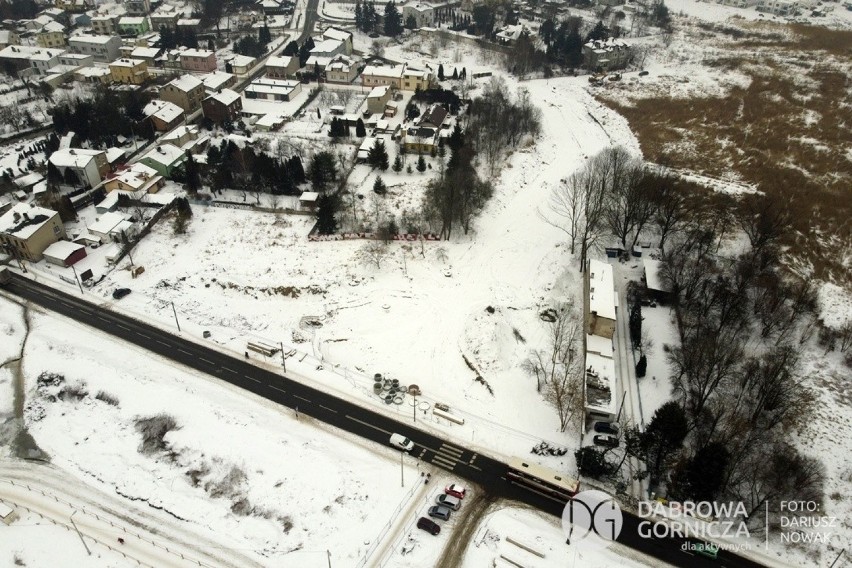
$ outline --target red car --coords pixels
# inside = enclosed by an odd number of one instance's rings
[[[451,484],[445,488],[445,494],[461,499],[465,498],[466,489],[463,485],[457,484]]]

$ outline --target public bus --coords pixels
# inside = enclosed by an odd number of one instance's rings
[[[506,476],[509,482],[523,487],[561,502],[567,502],[579,491],[579,481],[540,465],[524,461],[518,458],[512,458],[509,463],[509,469]]]

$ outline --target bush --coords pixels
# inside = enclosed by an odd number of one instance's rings
[[[646,374],[647,364],[647,360],[645,355],[643,354],[640,358],[636,365],[636,374],[637,378],[643,378]]]
[[[119,403],[117,397],[103,391],[99,391],[95,397],[98,400],[100,400],[110,405],[118,407]]]
[[[615,468],[605,458],[605,451],[591,446],[587,446],[581,448],[575,452],[575,457],[581,474],[593,477],[600,477],[608,475],[612,473]]]
[[[176,421],[172,416],[165,414],[160,414],[152,417],[142,418],[137,419],[135,425],[137,430],[142,436],[142,441],[139,447],[139,452],[145,454],[152,454],[161,451],[166,450],[168,446],[164,440],[166,434],[171,431],[178,429]]]

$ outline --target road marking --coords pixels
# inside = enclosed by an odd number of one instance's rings
[[[200,357],[199,359],[211,365],[215,365],[215,363],[204,358]],[[189,353],[185,352],[183,353],[187,353],[187,354]]]
[[[287,393],[284,390],[277,387],[273,385],[266,385],[269,386],[271,388],[276,390],[282,393]]]
[[[249,379],[257,383],[260,383],[261,381],[249,375],[244,375],[244,377]]]
[[[459,457],[464,451],[460,449],[453,446],[447,445],[449,444],[442,443],[441,447],[439,451],[444,452],[448,454],[455,454]]]
[[[309,403],[311,402],[310,400],[294,394],[294,397]]]
[[[348,415],[344,415],[349,419],[362,424],[362,425],[367,426],[374,429],[389,435],[392,433],[376,426],[363,421]]]
[[[238,372],[234,370],[226,367],[221,367],[225,370],[231,373],[232,373],[236,374]]]
[[[318,405],[319,407],[331,412],[336,413],[338,412],[335,410],[322,405]]]
[[[432,463],[450,471],[453,471],[456,464],[455,463],[451,463],[446,460],[439,460],[440,458],[436,455],[432,462]]]
[[[191,353],[182,349],[179,348],[178,351],[187,355],[191,355]]]
[[[482,470],[481,468],[477,466],[472,464],[473,463],[469,463],[468,466],[479,471],[483,471]]]
[[[131,331],[131,329],[130,328],[120,324],[116,324],[116,326],[127,331]]]

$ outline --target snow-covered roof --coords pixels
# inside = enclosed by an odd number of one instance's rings
[[[604,357],[612,358],[614,349],[612,339],[600,336],[586,334],[586,350],[590,353],[596,353]]]
[[[131,51],[130,56],[134,58],[139,58],[152,59],[157,57],[160,53],[162,49],[150,47],[137,47]]]
[[[172,144],[163,144],[149,151],[142,159],[146,158],[166,166],[170,165],[181,159],[185,155],[184,151]]]
[[[257,79],[244,88],[244,92],[252,92],[266,94],[287,94],[300,85],[299,81],[292,80],[272,79],[266,77]]]
[[[181,52],[181,57],[194,57],[207,58],[214,54],[214,52],[209,50],[191,49],[187,49]],[[178,23],[180,26],[180,19]]]
[[[232,104],[236,101],[240,99],[241,95],[230,89],[224,89],[219,92],[212,94],[207,98],[211,98],[217,101],[226,106],[230,106]]]
[[[284,115],[271,113],[261,116],[255,123],[255,125],[269,127],[273,127],[279,124],[285,120]]]
[[[117,59],[109,64],[110,66],[119,67],[124,67],[133,68],[145,62],[139,59],[125,58]]]
[[[367,98],[380,98],[384,96],[389,91],[390,87],[386,85],[382,86],[378,86],[373,88],[368,95]]]
[[[242,67],[253,64],[257,60],[253,57],[242,55],[234,55],[227,59],[233,66]]]
[[[616,320],[616,313],[617,299],[615,294],[613,272],[612,266],[606,263],[592,259],[589,265],[589,308],[591,312],[595,313],[600,317]]]
[[[120,223],[125,220],[125,215],[119,212],[109,212],[100,216],[96,222],[87,227],[90,233],[108,234]]]
[[[289,56],[272,56],[267,59],[266,63],[266,67],[288,67],[293,59],[293,57]]]
[[[615,363],[613,357],[607,357],[591,352],[587,352],[585,360],[586,400],[586,408],[602,411],[609,414],[615,414],[615,399],[613,392],[615,381]]]
[[[50,21],[42,27],[41,31],[42,33],[47,32],[62,32],[65,30],[65,26],[64,26],[58,22],[54,21]]]
[[[95,150],[75,148],[59,149],[52,153],[49,159],[52,164],[57,167],[63,167],[82,168],[86,166],[95,156],[104,153],[100,150]]]
[[[177,20],[177,26],[197,26],[201,24],[201,20],[196,18],[182,18]],[[212,53],[211,51],[207,54]]]
[[[117,36],[97,35],[80,35],[69,38],[69,43],[76,44],[74,43],[97,45],[104,45],[115,39],[121,39]]]
[[[592,40],[586,43],[585,47],[598,51],[602,51],[604,52],[627,48],[628,44],[622,40],[617,38],[609,38],[605,40]]]
[[[643,257],[643,262],[645,270],[646,282],[647,288],[650,290],[668,292],[670,287],[663,283],[660,273],[663,264],[662,261],[649,258]]]
[[[105,150],[108,162],[113,163],[120,159],[125,158],[125,152],[123,149],[115,147],[110,147]]]
[[[172,86],[184,92],[189,92],[198,87],[203,85],[202,81],[195,76],[190,74],[186,74],[174,79],[167,84]]]
[[[30,187],[34,185],[40,181],[44,179],[44,178],[41,174],[34,172],[27,174],[19,177],[14,180],[14,184],[18,187],[23,188]]]
[[[101,67],[83,67],[76,70],[75,73],[83,77],[96,77],[110,75],[111,71],[107,68]]]
[[[350,32],[333,27],[328,27],[322,34],[324,39],[330,39],[339,41],[344,42],[352,38],[352,33]]]
[[[155,99],[151,101],[144,107],[143,112],[146,116],[155,116],[166,123],[170,123],[179,118],[184,111],[182,108],[175,104],[170,102],[158,99]]]
[[[194,125],[181,125],[161,137],[161,142],[166,142],[179,139],[187,135],[194,137],[197,137],[198,127]]]
[[[77,251],[86,247],[83,245],[68,241],[60,240],[49,245],[43,252],[44,256],[60,259],[65,259]]]
[[[36,59],[43,60],[49,60],[62,54],[65,50],[46,48],[39,48],[31,46],[15,45],[10,45],[0,51],[0,57],[7,59],[17,59],[32,60]]]
[[[141,25],[145,22],[145,18],[141,16],[124,16],[119,19],[119,25]]]
[[[158,179],[162,179],[154,169],[141,163],[135,163],[129,168],[121,172],[113,178],[137,190],[147,186],[153,185]]]
[[[405,65],[389,66],[380,66],[370,65],[366,66],[362,72],[362,76],[368,75],[375,76],[398,78],[401,78],[405,69]]]
[[[51,218],[57,213],[51,210],[27,203],[18,203],[0,217],[0,233],[10,234],[22,239],[28,238],[40,228]],[[42,215],[44,218],[34,222],[33,221],[40,218]],[[24,217],[25,214],[29,220],[29,222]]]
[[[235,75],[218,70],[202,76],[201,78],[205,88],[209,90],[217,90],[232,79]]]
[[[300,196],[299,200],[305,202],[316,202],[319,196],[319,192],[303,192]]]
[[[342,48],[342,41],[338,39],[325,39],[315,44],[315,45],[309,52],[311,53],[319,54],[326,53],[331,53],[338,50]]]

